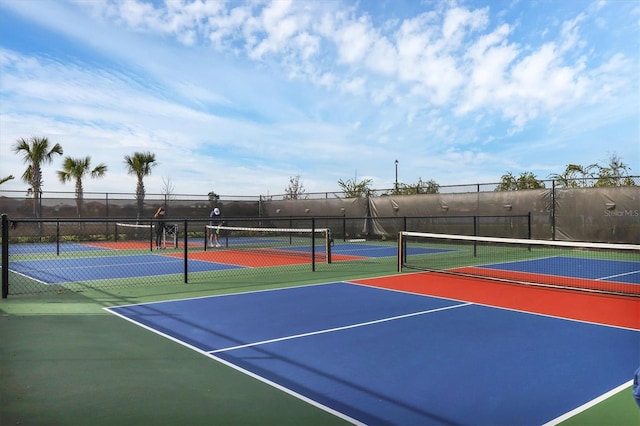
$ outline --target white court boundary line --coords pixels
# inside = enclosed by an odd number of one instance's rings
[[[542,425],[543,426],[554,426],[559,424],[566,420],[570,419],[576,415],[581,413],[603,401],[624,390],[631,386],[633,383],[633,379],[623,384],[580,406]]]
[[[281,391],[346,421],[359,426],[366,426],[365,424],[341,412],[269,379],[217,356],[222,350],[206,351],[186,342],[120,313],[117,309],[125,307],[140,306],[159,303],[168,303],[179,301],[241,295],[245,292],[203,296],[170,300],[154,302],[148,302],[105,307],[102,309],[126,321],[192,350],[257,380],[273,387]],[[270,341],[276,341],[296,338],[316,334],[327,333],[343,329],[347,329],[409,317],[433,313],[444,310],[473,305],[474,303],[465,302],[460,304],[431,310],[412,313],[346,326],[275,339]],[[310,284],[303,286],[284,287],[280,288],[251,291],[246,293],[256,293],[287,290],[310,286],[320,286],[329,284],[342,283],[350,285],[359,285],[342,281],[340,282],[333,282]],[[268,343],[264,341],[242,346],[249,346]]]
[[[442,311],[473,305],[473,303],[461,303],[463,304],[454,305],[430,310],[422,311],[391,317],[338,327],[311,332],[288,336],[241,345],[209,351],[208,353],[212,354],[246,348],[282,341],[293,340],[299,338],[345,330],[386,322],[422,315],[430,314]]]
[[[619,278],[621,277],[632,276],[640,273],[640,270],[634,270],[636,271],[631,271],[623,273],[613,275],[604,277],[598,278],[595,280],[604,281]],[[632,285],[634,284],[632,283],[628,283]],[[622,282],[625,283],[626,285],[626,282]]]
[[[458,299],[378,287],[357,282],[347,280],[336,282],[325,282],[296,286],[240,292],[182,298],[158,301],[109,306],[102,309],[120,318],[212,359],[235,370],[306,402],[326,412],[330,413],[355,425],[365,426],[364,424],[347,415],[253,372],[217,356],[216,353],[274,342],[320,334],[379,323],[472,305],[522,313],[599,326],[616,328],[634,331],[640,330],[543,314],[472,302],[468,302]],[[456,301],[462,303],[432,310],[418,312],[346,326],[312,332],[243,345],[210,351],[205,351],[184,341],[139,322],[115,311],[120,308],[152,304],[160,304],[199,299],[225,297],[246,294],[288,290],[305,287],[321,286],[338,283],[367,287],[445,300]],[[543,426],[555,426],[595,406],[631,386],[633,379],[542,425]],[[422,272],[413,272],[406,275],[420,275]]]
[[[542,425],[543,426],[555,426],[591,408],[632,386],[633,380],[629,381],[570,411]],[[561,320],[565,321],[581,323],[591,325],[632,331],[640,333],[639,329],[611,325],[588,321],[552,315],[533,312],[493,305],[474,302],[469,304],[486,307],[494,309],[509,311]],[[454,300],[461,301],[463,300],[450,298],[446,297],[408,291],[383,288],[383,289],[409,294],[418,295],[447,300]],[[344,281],[350,284],[376,288],[382,288],[358,282]],[[412,274],[419,274],[422,272],[413,272]]]
[[[239,372],[244,374],[307,403],[346,421],[359,426],[366,426],[365,424],[337,410],[318,402],[313,399],[277,383],[247,369],[241,367],[231,362],[212,354],[186,342],[154,328],[141,323],[117,312],[113,310],[120,306],[104,307],[103,309],[120,318],[131,323],[185,347],[203,355]],[[127,306],[137,306],[147,304],[145,303],[138,304],[126,305]],[[184,299],[184,300],[199,299],[195,298]]]
[[[48,282],[35,277],[35,274],[42,273],[50,275],[55,275],[49,271],[65,270],[63,271],[84,270],[93,270],[109,268],[128,267],[132,267],[144,265],[149,265],[153,266],[173,264],[179,262],[183,262],[181,258],[148,253],[150,254],[138,254],[132,256],[154,256],[157,261],[144,262],[140,261],[114,264],[100,263],[89,266],[84,265],[70,266],[57,266],[54,268],[30,268],[26,271],[19,271],[10,267],[9,271],[39,283],[43,285],[50,286],[67,285],[77,283],[77,281]],[[87,258],[77,257],[79,258],[45,259],[43,261],[65,262],[69,260],[83,260]],[[115,255],[111,256],[107,256],[92,258],[91,259],[97,259],[122,258],[131,257],[128,255]],[[39,260],[17,260],[12,262],[15,263],[39,262]],[[105,278],[95,278],[82,281],[84,282],[98,281]],[[142,277],[153,277],[153,275],[146,275]]]

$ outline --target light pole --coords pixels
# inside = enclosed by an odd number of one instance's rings
[[[398,190],[398,161],[396,158],[395,163],[395,191],[397,194]]]

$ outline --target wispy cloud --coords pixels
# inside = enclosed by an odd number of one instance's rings
[[[122,158],[138,149],[155,151],[159,164],[146,186],[150,192],[161,192],[162,177],[170,177],[177,192],[252,195],[283,192],[290,176],[299,175],[308,192],[337,190],[337,180],[359,175],[372,177],[375,188],[391,187],[394,159],[401,161],[401,180],[407,183],[432,179],[443,185],[495,181],[506,172],[532,171],[543,178],[570,163],[601,161],[608,151],[615,151],[640,174],[638,130],[639,100],[638,8],[632,1],[549,3],[509,2],[399,2],[390,18],[368,3],[295,1],[236,2],[176,1],[161,3],[140,0],[76,2],[25,2],[9,0],[0,4],[5,30],[0,27],[0,121],[1,175],[23,173],[10,148],[17,138],[40,134],[62,144],[68,156],[90,155],[110,168],[105,179],[87,183],[87,190],[133,193],[134,181],[125,174]],[[63,189],[50,166],[45,177],[45,190]],[[13,26],[41,35],[24,41],[12,31]],[[3,189],[24,188],[17,179],[4,184]],[[603,147],[601,134],[616,135]]]

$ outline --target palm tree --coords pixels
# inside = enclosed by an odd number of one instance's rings
[[[338,180],[338,184],[341,188],[346,198],[365,198],[373,194],[374,192],[371,188],[372,179],[364,179],[358,183],[354,177],[354,179],[350,179],[345,182],[342,179]]]
[[[57,143],[51,147],[47,138],[32,137],[28,140],[22,138],[17,141],[13,149],[16,154],[22,155],[24,163],[29,165],[21,177],[23,181],[31,186],[29,192],[33,194],[34,200],[34,216],[39,217],[38,201],[41,196],[41,190],[43,182],[41,165],[44,163],[52,163],[54,155],[63,155],[63,150],[61,145]]]
[[[394,189],[385,195],[400,195],[423,194],[435,194],[439,193],[440,186],[435,180],[422,181],[421,176],[416,184],[407,184],[399,182]]]
[[[597,164],[594,166],[598,169],[597,180],[594,186],[598,187],[615,186],[635,186],[635,183],[629,173],[630,169],[621,159],[616,153],[610,154],[609,163],[607,166],[601,166]]]
[[[91,160],[89,156],[75,159],[67,156],[64,161],[62,170],[56,171],[61,182],[65,183],[75,179],[75,190],[77,210],[78,217],[81,217],[83,198],[83,188],[82,179],[89,174],[91,178],[100,178],[104,176],[107,170],[107,166],[101,163],[90,171],[90,164]]]
[[[544,182],[538,180],[535,174],[531,172],[522,172],[519,177],[516,178],[511,172],[508,172],[502,176],[500,184],[495,189],[495,191],[513,191],[531,189],[539,189],[545,187]],[[559,179],[559,176],[554,179]]]
[[[565,188],[571,188],[586,187],[590,172],[593,167],[593,165],[586,167],[586,168],[580,165],[572,164],[567,164],[565,171],[561,174],[553,174],[549,175],[549,178],[555,181],[558,186]]]
[[[0,179],[0,184],[2,184],[10,180],[14,179],[14,176],[12,175],[10,175],[6,177]]]
[[[135,152],[132,156],[127,155],[123,158],[128,170],[128,174],[136,175],[137,179],[136,196],[138,211],[138,220],[142,214],[145,192],[143,178],[151,173],[151,170],[156,164],[155,154],[148,152],[143,153],[139,152]]]

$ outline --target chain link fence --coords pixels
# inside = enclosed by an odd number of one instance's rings
[[[640,178],[632,177],[628,185],[598,186],[599,180],[550,181],[544,188],[506,191],[496,190],[497,184],[459,185],[439,188],[439,192],[424,194],[395,194],[390,191],[374,191],[367,197],[345,198],[343,193],[304,194],[300,199],[284,196],[258,197],[229,197],[148,195],[140,208],[133,195],[87,193],[81,202],[71,193],[42,193],[37,199],[14,191],[0,191],[0,212],[7,218],[2,230],[3,281],[16,294],[60,290],[61,286],[79,291],[84,287],[107,286],[153,285],[224,279],[259,279],[268,275],[269,267],[304,274],[313,272],[313,268],[336,268],[350,265],[356,271],[384,266],[393,269],[395,253],[377,257],[358,252],[373,244],[392,246],[400,230],[449,234],[596,242],[640,244]],[[332,241],[349,245],[347,251],[334,259],[333,265],[325,261],[271,265],[244,265],[236,259],[241,268],[232,268],[234,258],[218,262],[215,270],[210,269],[210,252],[202,259],[190,258],[198,252],[207,252],[209,213],[214,206],[220,207],[228,224],[246,227],[330,229]],[[168,266],[157,267],[159,274],[133,273],[151,260],[144,256],[157,256],[153,216],[158,207],[165,207],[167,223],[177,225],[169,238],[175,240],[174,246],[162,253]],[[121,277],[98,278],[81,274],[96,268],[86,258],[125,263],[103,264],[98,269],[129,271]],[[30,268],[50,269],[49,274],[43,277],[33,276]],[[117,224],[139,226],[127,229]],[[261,241],[267,245],[269,238],[263,237]],[[273,238],[276,243],[285,236]]]
[[[271,273],[307,277],[317,272],[350,271],[354,274],[376,270],[391,274],[395,269],[397,257],[397,230],[428,232],[454,232],[472,235],[501,236],[508,234],[527,238],[531,231],[530,216],[491,217],[487,216],[435,217],[388,217],[368,218],[340,216],[328,217],[260,217],[256,218],[226,217],[221,227],[202,219],[157,220],[91,219],[50,219],[12,218],[2,214],[2,275],[3,296],[23,294],[125,288],[133,286],[154,286],[237,280],[254,283],[267,279]]]

